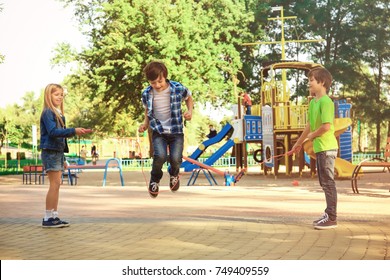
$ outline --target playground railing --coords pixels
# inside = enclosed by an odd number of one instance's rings
[[[152,166],[152,159],[121,159],[122,167],[141,168],[141,167],[146,168],[151,168]]]
[[[152,166],[152,159],[121,159],[122,167],[135,168],[151,168]],[[234,157],[222,157],[224,158],[219,158],[212,166],[217,168],[228,167],[232,167],[236,166],[236,158]],[[249,166],[254,166],[258,165],[258,163],[254,161],[253,156],[252,155],[248,156],[247,161]],[[203,163],[209,158],[198,158],[197,161]],[[166,168],[166,163],[165,166]]]
[[[378,153],[354,153],[352,157],[352,163],[356,164],[364,160],[369,159],[371,160],[375,158],[382,158],[384,157],[384,153],[382,152]]]
[[[130,168],[152,168],[152,159],[122,159],[122,166]],[[352,159],[352,164],[356,164],[360,162],[365,159],[383,158],[383,152],[379,153],[354,153]],[[232,167],[236,166],[236,157],[222,157],[217,160],[212,166],[217,168],[228,167]],[[254,160],[253,155],[248,155],[247,160],[249,166],[255,166],[259,164]],[[197,161],[202,162],[200,163],[205,163],[208,158],[198,158]]]

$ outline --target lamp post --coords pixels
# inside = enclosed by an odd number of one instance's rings
[[[80,114],[81,116],[79,120],[79,128],[81,125],[81,120],[84,120],[87,116],[88,111],[87,109],[83,109],[79,112],[82,114]],[[81,151],[80,144],[80,136],[78,136],[78,142],[79,150],[78,157],[80,161],[80,155]]]

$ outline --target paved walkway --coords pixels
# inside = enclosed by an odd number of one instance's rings
[[[324,208],[324,196],[316,178],[265,177],[252,172],[244,176],[236,187],[210,186],[201,174],[195,186],[185,186],[190,174],[182,174],[181,187],[177,193],[171,193],[167,187],[168,178],[165,173],[158,198],[150,199],[142,172],[124,172],[125,186],[121,188],[118,171],[109,172],[106,187],[102,187],[103,172],[84,171],[80,176],[77,186],[69,186],[65,183],[61,189],[60,202],[60,216],[71,223],[70,228],[46,229],[41,227],[47,185],[23,185],[21,176],[0,176],[0,259],[50,260],[54,259],[79,260],[226,260],[376,260],[390,260],[390,177],[388,173],[366,175],[359,181],[361,194],[352,194],[349,180],[338,181],[339,203],[339,225],[337,229],[322,231],[313,229],[311,222],[320,215]],[[293,186],[292,180],[299,180],[299,186]],[[222,184],[223,178],[217,176],[217,181]],[[61,250],[49,250],[60,246]]]

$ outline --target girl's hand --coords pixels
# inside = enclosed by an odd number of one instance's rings
[[[85,134],[93,132],[92,131],[92,129],[80,128],[75,128],[76,131],[76,135],[81,135]]]

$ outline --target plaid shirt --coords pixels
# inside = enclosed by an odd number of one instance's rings
[[[170,88],[170,96],[171,118],[171,127],[170,134],[183,134],[183,119],[182,115],[181,106],[182,101],[187,99],[191,94],[190,90],[178,82],[167,80]],[[142,93],[142,102],[144,107],[148,109],[148,114],[149,124],[152,130],[162,134],[164,131],[160,121],[154,116],[153,109],[153,96],[152,92],[153,88],[149,85]]]

